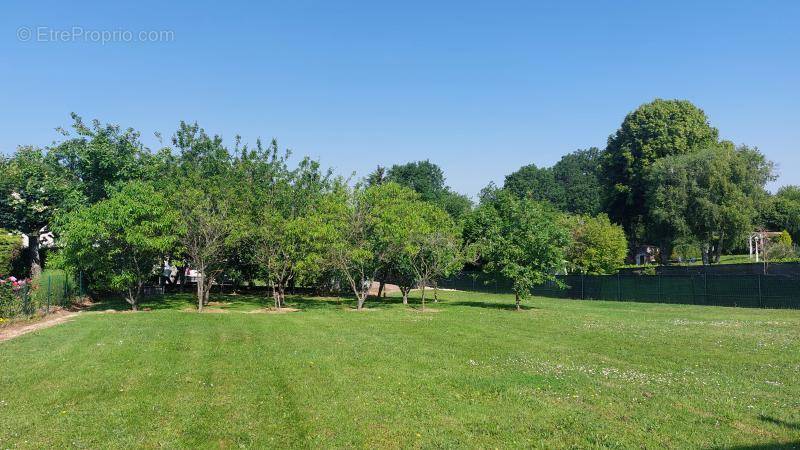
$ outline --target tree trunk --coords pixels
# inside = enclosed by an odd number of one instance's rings
[[[701,249],[702,259],[703,265],[708,265],[709,263],[709,259],[710,247],[708,244],[704,244],[703,248]]]
[[[359,292],[357,295],[357,310],[361,311],[363,308],[366,298],[368,294],[368,290],[363,292]]]
[[[520,299],[519,294],[515,294],[515,296],[516,310],[519,311],[521,310]]]
[[[425,295],[426,291],[425,287],[425,283],[422,284],[421,293],[421,310],[424,311],[425,309]]]
[[[433,283],[434,302],[437,303],[438,303],[438,284],[435,280]]]
[[[408,305],[408,295],[410,290],[409,288],[401,287],[401,290],[403,302],[404,305]]]
[[[715,263],[719,263],[720,261],[722,250],[724,239],[724,235],[725,234],[721,235],[715,249],[714,260]]]
[[[378,292],[377,294],[377,298],[381,298],[382,295],[385,295],[384,288],[385,290],[385,281],[380,281],[379,286]]]
[[[205,298],[204,289],[204,284],[202,280],[203,277],[201,272],[198,272],[198,274],[196,282],[197,286],[198,311],[202,311],[204,303],[204,296]]]
[[[670,258],[672,247],[670,244],[663,244],[659,246],[660,260],[661,264],[666,266],[670,264]]]
[[[28,234],[28,243],[30,259],[30,274],[31,278],[36,278],[40,275],[42,271],[40,255],[39,237],[38,233],[36,234]]]
[[[276,284],[274,282],[272,285],[272,293],[274,302],[274,306],[276,310],[280,310],[281,306],[280,295]]]

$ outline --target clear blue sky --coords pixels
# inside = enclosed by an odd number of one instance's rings
[[[800,184],[800,2],[581,2],[385,2],[318,2],[286,1],[253,5],[236,2],[83,2],[18,1],[0,5],[0,151],[10,153],[20,144],[48,145],[57,135],[53,128],[69,124],[69,112],[139,129],[148,145],[156,148],[155,130],[170,137],[180,119],[194,121],[230,140],[237,132],[247,140],[275,137],[298,155],[309,155],[345,174],[355,170],[362,176],[376,166],[429,158],[443,167],[450,186],[471,195],[524,164],[550,165],[566,152],[591,146],[602,147],[628,111],[656,97],[689,99],[704,109],[725,139],[757,146],[780,166],[780,184]],[[86,37],[73,42],[38,36],[39,30],[68,30],[80,26]],[[130,31],[135,40],[98,44],[88,34],[99,31]],[[174,32],[167,42],[136,42],[139,31]],[[20,40],[21,26],[33,33],[28,41]]]

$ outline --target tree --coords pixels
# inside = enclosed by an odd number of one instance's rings
[[[565,251],[570,241],[569,230],[561,224],[559,213],[550,206],[528,199],[519,199],[505,190],[488,190],[483,193],[484,200],[474,213],[470,216],[465,224],[465,238],[468,243],[475,246],[484,271],[495,276],[502,276],[511,280],[518,311],[521,299],[526,299],[534,286],[549,281],[555,281],[556,272],[564,270],[566,264]]]
[[[562,187],[563,195],[563,211],[581,215],[597,215],[601,210],[601,198],[602,188],[598,176],[601,153],[599,149],[593,147],[585,150],[577,150],[562,157],[552,168],[553,175],[557,183]]]
[[[577,214],[586,214],[593,215],[598,213],[600,209],[600,195],[602,190],[597,176],[600,151],[595,147],[585,150],[580,150],[564,155],[552,168],[540,168],[534,164],[526,165],[509,175],[505,179],[504,188],[508,190],[520,198],[528,198],[538,201],[547,201],[561,211]]]
[[[35,277],[39,275],[42,266],[39,248],[40,233],[52,224],[53,219],[58,213],[72,210],[85,203],[77,184],[71,175],[56,163],[54,159],[38,148],[30,147],[20,147],[11,159],[0,159],[0,227],[24,233],[28,236],[29,246],[28,250],[31,276]]]
[[[144,284],[154,273],[164,255],[172,249],[177,241],[176,230],[178,226],[177,213],[169,207],[163,195],[148,184],[141,182],[129,182],[111,191],[109,198],[69,213],[59,219],[57,229],[61,237],[65,262],[69,265],[86,273],[96,290],[109,289],[126,293],[124,299],[137,311]]]
[[[704,112],[688,101],[657,99],[641,106],[626,116],[619,129],[609,137],[606,150],[602,157],[601,180],[605,186],[606,202],[605,209],[614,222],[622,224],[632,244],[639,244],[645,236],[648,213],[646,199],[648,174],[655,161],[668,156],[688,154],[715,145],[718,140],[718,130],[710,125]]]
[[[457,221],[472,209],[472,203],[467,196],[455,192],[445,185],[445,178],[443,172],[439,166],[426,160],[397,165],[393,165],[386,174],[385,181],[391,181],[411,189],[419,194],[421,200],[435,203],[447,211]],[[378,175],[376,171],[373,175]]]
[[[332,227],[324,232],[328,252],[327,259],[329,263],[347,282],[357,299],[357,309],[362,310],[372,283],[381,274],[387,275],[388,271],[394,267],[399,255],[403,254],[404,247],[409,245],[410,232],[413,228],[414,208],[419,206],[417,193],[394,182],[388,182],[383,184],[365,188],[359,185],[351,190],[341,183],[327,196],[319,209],[326,216],[324,221]]]
[[[435,290],[438,279],[449,275],[460,268],[462,264],[461,243],[459,235],[459,231],[447,213],[434,205],[423,203],[416,208],[416,215],[419,225],[412,232],[406,251],[407,264],[411,269],[417,284],[421,287],[421,293],[422,311],[425,307],[426,287],[433,284]],[[404,304],[408,295],[404,292]]]
[[[627,253],[627,243],[624,231],[620,226],[613,224],[605,214],[601,214],[596,217],[586,216],[572,216],[566,219],[567,225],[571,228],[572,238],[566,253],[566,256],[572,271],[584,274],[595,275],[614,274],[624,264]]]
[[[787,230],[795,242],[800,240],[800,187],[791,185],[780,188],[775,195],[765,200],[761,205],[762,219],[763,225],[772,230]]]
[[[696,241],[701,244],[704,263],[718,262],[725,246],[741,241],[755,226],[757,219],[756,205],[766,200],[765,184],[774,178],[774,166],[757,149],[744,146],[735,149],[731,143],[724,143],[693,153],[662,158],[654,164],[648,176],[649,187],[647,196],[653,230],[659,230],[670,244],[679,239]]]
[[[140,134],[131,128],[123,130],[117,125],[109,124],[103,125],[97,120],[92,121],[91,126],[85,124],[79,115],[72,113],[74,136],[62,130],[67,139],[49,149],[49,154],[77,180],[79,180],[81,189],[90,204],[107,198],[109,190],[117,183],[133,180],[150,179],[154,174],[148,173],[147,168],[153,158],[152,154],[139,140]]]
[[[187,188],[183,191],[180,203],[181,223],[180,243],[190,265],[197,273],[196,291],[199,311],[208,303],[212,286],[226,268],[227,260],[236,227],[234,212],[230,211],[230,198],[223,189],[212,190],[192,189]]]
[[[386,171],[385,167],[378,165],[375,170],[368,175],[366,179],[366,185],[369,186],[380,185],[386,181]]]
[[[523,167],[509,175],[505,177],[504,188],[505,189],[519,198],[527,198],[537,201],[547,201],[557,208],[563,210],[566,204],[565,199],[565,192],[563,186],[556,181],[555,175],[553,170],[549,168],[539,168],[534,163]]]
[[[255,228],[256,240],[256,257],[264,269],[263,273],[272,290],[276,308],[280,310],[285,300],[285,292],[290,281],[298,277],[307,281],[313,280],[317,274],[321,272],[324,249],[325,224],[317,211],[330,184],[329,180],[330,174],[321,174],[317,163],[304,159],[296,170],[289,172],[277,173],[270,188],[270,195],[265,197],[258,209]]]

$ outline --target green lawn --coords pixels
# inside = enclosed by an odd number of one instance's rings
[[[800,311],[765,310],[564,300],[534,299],[524,312],[511,311],[511,296],[446,292],[434,312],[420,313],[393,300],[369,304],[371,311],[353,312],[349,300],[291,298],[290,303],[303,311],[278,315],[247,313],[259,307],[259,299],[243,296],[217,298],[230,303],[214,307],[227,312],[200,314],[181,310],[192,304],[189,296],[173,296],[149,305],[154,311],[129,314],[84,313],[71,322],[0,343],[0,448],[258,447],[441,447],[460,448],[559,447],[688,448],[800,446]]]

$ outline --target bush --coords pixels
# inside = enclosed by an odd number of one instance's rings
[[[8,277],[10,278],[0,279],[0,318],[9,318],[21,315],[32,315],[36,308],[29,298],[28,293],[30,280],[18,280],[14,277]]]
[[[11,234],[0,228],[0,277],[11,275],[15,260],[20,257],[22,250],[22,240],[20,236]]]

